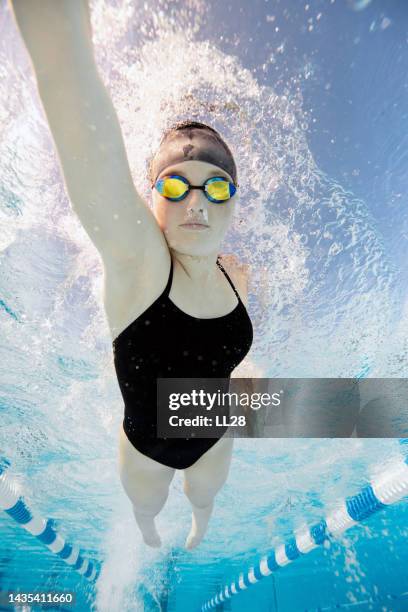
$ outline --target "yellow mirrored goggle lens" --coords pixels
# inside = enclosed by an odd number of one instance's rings
[[[214,181],[206,185],[206,190],[209,195],[214,198],[218,200],[226,200],[230,198],[230,190],[228,181]]]
[[[166,197],[177,198],[183,195],[188,189],[188,185],[179,179],[175,178],[166,178],[163,182],[162,191],[162,195]]]

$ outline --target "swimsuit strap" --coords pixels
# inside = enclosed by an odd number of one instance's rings
[[[223,272],[232,288],[239,301],[240,303],[241,301],[241,299],[235,287],[227,273],[221,264],[221,263],[219,260],[219,258],[217,258],[217,262],[216,262],[220,268]]]
[[[221,264],[218,257],[216,262],[226,277],[234,292],[239,301],[240,302],[241,302],[241,298],[236,289],[229,276]],[[171,256],[171,264],[169,276],[167,284],[164,290],[162,295],[168,297],[171,287],[173,275],[173,261]]]
[[[162,295],[168,297],[168,296],[170,292],[173,276],[173,261],[171,255],[170,256],[171,264],[168,281],[166,286],[164,290]]]

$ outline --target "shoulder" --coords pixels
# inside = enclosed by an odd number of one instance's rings
[[[224,254],[219,256],[221,263],[227,271],[232,273],[238,276],[243,279],[248,279],[250,272],[251,268],[249,264],[242,263],[237,256],[233,254]]]
[[[220,262],[230,277],[246,307],[248,304],[248,284],[250,276],[250,272],[251,268],[249,264],[242,263],[237,256],[233,254],[224,254],[219,256]]]

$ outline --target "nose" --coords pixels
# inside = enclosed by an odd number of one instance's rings
[[[197,189],[198,190],[191,190],[187,199],[187,215],[198,218],[202,218],[206,221],[208,221],[208,211],[207,204],[205,196],[201,191]]]

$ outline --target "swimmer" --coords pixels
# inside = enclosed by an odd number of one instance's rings
[[[227,479],[230,466],[233,440],[222,435],[217,438],[161,439],[156,436],[156,382],[159,377],[228,377],[249,352],[253,338],[253,329],[247,310],[247,267],[240,265],[235,256],[219,257],[218,250],[231,222],[238,197],[237,169],[231,151],[218,132],[204,124],[192,121],[177,123],[166,131],[149,167],[152,195],[152,210],[137,192],[132,180],[118,119],[109,95],[98,73],[93,50],[88,1],[56,0],[9,0],[19,29],[31,59],[39,93],[54,141],[72,208],[101,256],[104,272],[104,306],[112,336],[114,366],[124,403],[124,419],[119,432],[119,469],[122,485],[132,505],[134,516],[146,544],[155,547],[162,545],[154,520],[167,500],[170,485],[176,470],[184,470],[184,491],[192,506],[191,528],[185,543],[187,550],[197,546],[205,534],[217,494]]]

